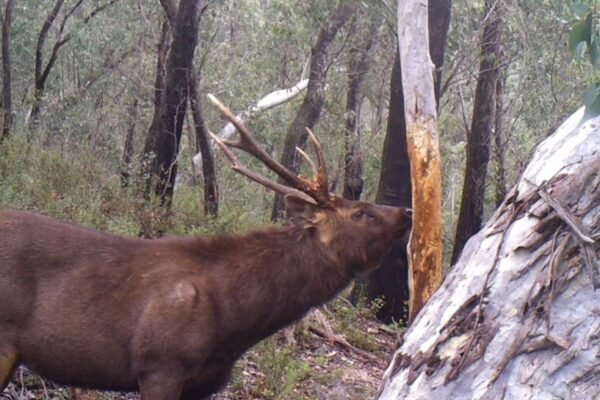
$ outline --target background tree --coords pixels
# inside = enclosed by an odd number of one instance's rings
[[[345,149],[343,197],[352,200],[358,200],[362,194],[364,183],[364,149],[360,117],[361,117],[361,107],[364,95],[365,80],[370,66],[370,52],[381,23],[381,18],[373,14],[367,27],[363,28],[360,19],[356,17],[351,27],[350,35],[352,42],[349,51],[348,74],[348,90],[346,100]],[[359,15],[363,14],[365,10],[360,10]]]
[[[173,37],[165,64],[164,93],[157,93],[156,102],[153,121],[149,129],[143,153],[145,158],[145,171],[147,175],[147,195],[151,192],[158,197],[163,205],[171,205],[177,172],[177,159],[188,98],[189,81],[192,71],[193,57],[197,42],[200,16],[200,11],[203,6],[203,0],[181,0],[177,9],[176,17],[172,15],[173,11],[168,6],[164,6],[168,21],[170,12],[173,23],[172,29]]]
[[[2,15],[2,122],[2,132],[0,135],[0,144],[9,135],[13,120],[12,114],[13,110],[12,105],[12,75],[11,54],[10,35],[13,16],[14,0],[7,0]]]
[[[502,3],[492,0],[485,0],[486,6],[481,41],[480,66],[475,95],[471,126],[467,132],[466,165],[459,219],[458,219],[452,257],[452,264],[456,261],[467,240],[480,229],[482,225],[485,196],[485,187],[494,122],[496,90],[498,83],[499,71],[501,60],[502,10]]]
[[[56,39],[53,44],[48,61],[44,64],[44,49],[48,35],[60,13],[65,0],[57,0],[54,6],[46,18],[43,24],[37,39],[37,45],[35,53],[35,83],[34,98],[31,113],[31,121],[34,127],[39,127],[41,120],[41,110],[46,86],[49,75],[56,63],[59,51],[61,47],[71,40],[72,36],[70,32],[65,32],[66,25],[68,21],[79,8],[82,4],[84,0],[79,0],[65,12],[57,29]],[[89,15],[83,19],[84,23],[88,23],[90,19],[110,5],[118,0],[112,0],[97,7],[89,13]]]
[[[202,154],[202,173],[204,185],[204,210],[206,214],[215,217],[218,213],[218,186],[216,177],[215,164],[214,159],[208,137],[209,137],[208,130],[202,110],[202,104],[199,98],[198,79],[198,74],[191,77],[189,81],[190,87],[190,106],[192,113],[194,123],[196,152]]]
[[[294,173],[299,173],[301,159],[296,150],[297,147],[303,148],[307,139],[306,129],[313,129],[320,116],[325,94],[325,81],[329,64],[331,60],[331,48],[336,35],[343,25],[352,17],[358,6],[358,2],[342,0],[332,12],[330,17],[320,31],[316,42],[311,52],[309,80],[305,98],[294,120],[288,129],[281,157],[281,163]],[[283,214],[283,196],[276,193],[272,213],[272,220],[278,220]]]

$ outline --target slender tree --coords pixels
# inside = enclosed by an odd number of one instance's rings
[[[171,17],[173,23],[170,29],[163,24],[163,37],[161,41],[161,45],[168,43],[169,31],[172,31],[172,40],[168,50],[159,51],[157,67],[157,83],[154,116],[146,140],[143,153],[144,157],[144,169],[146,176],[146,196],[158,195],[162,205],[171,206],[177,170],[177,159],[189,94],[189,81],[192,70],[193,56],[196,49],[201,9],[203,5],[203,0],[180,0],[176,15]],[[165,24],[169,24],[169,15],[173,11],[164,5],[169,2],[162,1],[167,17]],[[166,59],[163,64],[159,58],[166,55]],[[164,78],[161,69],[164,65]]]
[[[506,67],[500,68],[498,79],[496,80],[495,95],[494,127],[493,132],[493,156],[495,168],[494,173],[494,202],[498,207],[506,196],[506,157],[505,153],[507,144],[504,120],[505,116],[504,105],[506,77]]]
[[[84,0],[79,0],[69,9],[64,14],[58,27],[57,37],[52,47],[48,60],[44,65],[44,49],[50,30],[55,23],[64,4],[64,0],[57,0],[49,14],[47,16],[38,35],[35,55],[34,98],[31,114],[31,123],[34,128],[39,126],[41,122],[41,109],[47,80],[57,60],[59,51],[72,37],[70,32],[65,32],[66,25],[68,21],[82,4]],[[92,18],[109,6],[117,2],[119,0],[111,0],[106,3],[100,5],[91,11],[82,21],[87,24]]]
[[[198,76],[196,73],[189,79],[190,87],[190,106],[194,123],[195,133],[196,153],[202,154],[202,166],[204,186],[204,210],[206,215],[214,216],[218,216],[218,186],[216,176],[214,157],[211,150],[211,146],[208,138],[209,136],[202,109],[202,104],[199,99]]]
[[[330,17],[320,30],[317,40],[311,51],[309,81],[304,101],[287,132],[281,159],[281,163],[293,172],[297,173],[300,168],[301,159],[296,150],[297,147],[303,148],[307,139],[307,128],[312,129],[316,124],[320,116],[324,100],[327,69],[330,62],[332,44],[338,32],[347,21],[352,17],[358,6],[358,2],[353,0],[340,0]],[[281,218],[284,207],[282,195],[276,194],[272,211],[272,219],[277,220]]]
[[[31,120],[34,126],[39,126],[40,120],[41,105],[44,93],[46,81],[51,70],[56,60],[57,54],[59,49],[70,40],[70,36],[62,37],[62,29],[61,35],[55,43],[49,60],[45,67],[43,66],[44,58],[44,48],[50,29],[54,23],[64,3],[64,0],[57,0],[51,11],[47,16],[38,35],[35,58],[34,100],[31,115]],[[81,3],[80,1],[76,5],[77,8]],[[66,23],[67,17],[62,21]]]
[[[348,76],[348,90],[346,100],[345,147],[344,182],[343,197],[352,200],[358,200],[362,193],[364,182],[364,150],[362,146],[362,136],[360,119],[365,79],[370,67],[370,52],[381,21],[379,17],[372,17],[366,29],[361,26],[364,12],[358,12],[352,27],[351,35],[353,42],[349,51]]]
[[[11,74],[12,70],[10,44],[10,36],[12,19],[14,4],[14,0],[7,0],[2,17],[2,116],[3,120],[2,125],[2,132],[0,136],[0,143],[9,136],[13,121],[12,114],[12,81]]]
[[[490,152],[490,145],[494,123],[495,99],[501,53],[500,41],[502,33],[502,2],[491,0],[486,0],[483,28],[480,43],[480,62],[471,126],[467,134],[467,150],[464,183],[459,218],[457,223],[455,239],[452,257],[452,263],[456,262],[467,240],[480,229],[482,225],[486,179]]]
[[[134,156],[134,145],[133,143],[137,126],[138,124],[140,110],[139,99],[138,95],[134,95],[133,99],[129,107],[129,112],[128,114],[129,118],[126,136],[124,141],[122,158],[121,163],[121,186],[126,188],[129,184],[129,181],[132,161]]]

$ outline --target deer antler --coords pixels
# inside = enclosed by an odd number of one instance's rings
[[[307,129],[317,155],[318,168],[309,158],[309,163],[316,175],[314,181],[307,180],[295,174],[273,158],[261,148],[250,131],[237,119],[233,113],[214,96],[209,93],[208,98],[214,104],[224,117],[228,119],[236,128],[239,133],[239,137],[237,141],[219,139],[216,135],[210,133],[231,163],[234,170],[261,184],[266,187],[283,194],[289,194],[300,198],[311,203],[322,206],[330,206],[332,198],[328,190],[327,173],[320,144],[312,132]],[[275,182],[250,170],[242,164],[234,153],[229,147],[237,148],[253,155],[290,185],[291,187]],[[300,152],[304,157],[308,158],[305,152]]]

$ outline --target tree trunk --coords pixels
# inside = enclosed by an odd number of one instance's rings
[[[409,317],[411,321],[440,284],[443,276],[442,260],[441,195],[441,161],[439,151],[437,127],[437,107],[435,99],[433,72],[435,67],[432,63],[429,52],[428,21],[428,10],[421,0],[398,2],[399,39],[400,61],[402,68],[402,84],[404,92],[404,108],[406,120],[407,144],[411,170],[413,225],[409,242]]]
[[[412,203],[412,191],[410,181],[410,164],[408,156],[405,118],[404,111],[404,97],[401,78],[402,74],[398,51],[396,51],[392,72],[387,130],[383,150],[379,185],[376,199],[377,203],[409,208]],[[383,299],[382,305],[377,312],[377,317],[384,322],[389,323],[396,321],[408,322],[409,281],[408,276],[408,262],[406,244],[400,244],[383,258],[378,269],[356,285],[351,297],[355,303],[361,297],[370,302],[376,299]],[[436,104],[439,104],[441,74],[451,11],[451,0],[430,1],[428,5],[429,33],[429,45],[431,57],[436,69],[436,78],[434,88],[436,95]]]
[[[506,195],[506,183],[505,148],[507,144],[505,128],[504,127],[504,103],[506,78],[506,68],[500,68],[498,77],[496,82],[495,95],[495,102],[493,143],[494,147],[493,156],[495,168],[494,181],[494,202],[497,208],[501,204]]]
[[[201,4],[203,0],[181,0],[179,6],[172,31],[173,35],[172,43],[165,62],[164,89],[161,94],[157,87],[157,95],[153,120],[149,130],[144,148],[144,168],[146,175],[146,196],[156,195],[162,205],[169,207],[172,201],[177,169],[177,159],[185,114],[188,99],[189,77],[192,71],[193,57],[197,42]],[[160,79],[160,71],[157,71],[157,86],[161,86]],[[159,58],[164,53],[159,51]]]
[[[378,29],[381,24],[381,19],[373,17],[369,24],[368,31],[360,35],[361,21],[357,19],[353,25],[354,43],[349,51],[350,57],[348,68],[348,89],[346,103],[345,148],[345,156],[343,198],[353,200],[359,200],[362,193],[364,182],[364,151],[362,147],[362,139],[360,117],[363,96],[364,82],[370,67],[370,52]]]
[[[216,176],[214,159],[208,137],[208,129],[206,125],[202,111],[202,107],[198,96],[199,90],[196,75],[190,78],[190,105],[194,123],[195,133],[196,153],[201,153],[204,188],[204,210],[206,215],[214,216],[218,216],[218,185]]]
[[[38,36],[35,61],[34,98],[31,115],[31,120],[34,127],[40,126],[40,119],[41,105],[43,98],[46,80],[50,69],[43,66],[43,58],[44,48],[48,33],[63,5],[64,0],[57,0],[52,10],[46,18]],[[43,72],[48,71],[47,74]]]
[[[597,304],[600,275],[598,269],[600,229],[599,209],[600,165],[600,117],[582,124],[583,108],[564,123],[555,133],[538,146],[531,161],[517,184],[483,229],[469,240],[460,258],[441,286],[405,334],[403,344],[396,353],[385,374],[378,400],[421,399],[547,399],[570,398],[591,399],[600,396],[600,387],[596,379],[600,366],[598,357],[600,314]]]
[[[329,63],[332,44],[338,32],[354,13],[359,3],[355,1],[341,0],[326,23],[322,28],[318,36],[317,41],[311,52],[309,80],[305,98],[295,118],[287,132],[281,159],[281,163],[294,173],[298,173],[300,166],[301,158],[296,151],[296,147],[303,148],[306,142],[307,136],[306,128],[313,129],[319,119],[324,99],[326,74]],[[284,206],[282,194],[276,194],[272,211],[272,220],[279,220],[283,215]]]
[[[396,52],[392,72],[390,88],[390,100],[386,136],[384,141],[379,185],[375,203],[404,207],[411,207],[410,167],[407,149],[404,101],[401,78],[401,69],[398,50]],[[375,316],[385,323],[389,323],[408,320],[408,262],[406,248],[406,243],[402,243],[386,254],[380,262],[380,267],[363,279],[357,282],[352,292],[351,299],[354,304],[363,299],[368,302],[378,299],[383,301]]]
[[[12,114],[12,99],[11,88],[12,84],[11,75],[12,65],[11,67],[10,36],[13,9],[14,7],[14,0],[7,0],[4,11],[2,21],[2,115],[3,119],[2,126],[2,132],[0,135],[0,143],[9,136],[13,121]]]
[[[494,121],[494,101],[499,70],[499,64],[501,53],[500,41],[502,33],[502,3],[495,0],[485,0],[486,7],[481,45],[479,74],[476,89],[471,127],[467,134],[467,142],[465,174],[460,211],[458,220],[452,257],[452,264],[456,261],[467,240],[481,228],[482,221],[486,179],[490,150],[490,144]]]
[[[140,109],[139,108],[139,99],[137,95],[134,95],[128,115],[129,115],[129,122],[125,139],[121,164],[121,187],[125,187],[129,186],[131,168],[131,164],[134,154],[134,147],[133,142],[138,121]]]
[[[57,0],[53,8],[46,18],[38,36],[35,57],[34,97],[30,119],[32,128],[38,128],[41,123],[41,108],[43,101],[46,83],[50,73],[56,62],[60,48],[66,44],[71,38],[70,33],[64,33],[67,21],[82,4],[85,0],[77,0],[73,6],[65,12],[58,28],[57,37],[54,43],[47,62],[44,67],[44,48],[50,29],[53,25],[64,4],[64,0]],[[98,6],[87,15],[82,21],[86,24],[96,15],[116,2],[118,0],[112,0]]]
[[[439,102],[441,95],[441,85],[442,69],[447,41],[447,36],[450,23],[452,0],[432,0],[428,2],[428,19],[429,41],[429,48],[431,59],[435,66],[435,73],[434,90],[437,107],[439,107]]]

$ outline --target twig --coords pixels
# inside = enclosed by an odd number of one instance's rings
[[[550,205],[556,212],[561,219],[570,227],[580,240],[586,243],[594,243],[594,241],[587,232],[585,228],[579,220],[577,220],[570,210],[565,206],[564,206],[560,200],[553,198],[545,189],[543,184],[538,190],[540,197]]]
[[[358,348],[347,342],[344,338],[339,335],[332,334],[334,335],[329,334],[323,330],[311,324],[308,330],[327,340],[333,343],[349,350],[365,358],[370,361],[375,362],[379,362],[378,358],[372,354],[368,352]]]
[[[586,231],[585,227],[561,201],[552,197],[545,189],[545,185],[541,185],[537,191],[542,199],[548,203],[555,210],[557,214],[571,229],[577,238],[584,258],[586,267],[594,290],[600,288],[600,274],[598,270],[598,262],[596,254],[592,245],[596,242]]]

